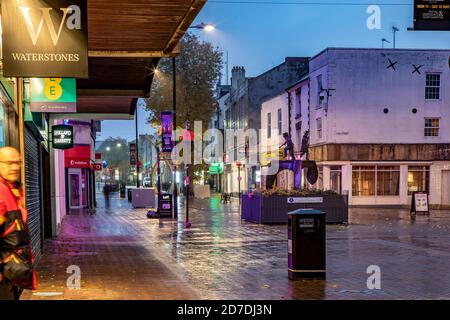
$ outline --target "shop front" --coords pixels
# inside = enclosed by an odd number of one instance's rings
[[[91,207],[91,203],[92,199],[90,195],[93,191],[91,187],[92,172],[91,171],[91,147],[88,145],[75,145],[74,148],[70,149],[64,151],[65,165],[65,174],[67,183],[66,186],[66,195],[67,193],[66,204],[68,209],[79,209]]]

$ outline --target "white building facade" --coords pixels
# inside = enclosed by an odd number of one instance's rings
[[[349,194],[350,205],[410,205],[413,191],[427,191],[430,196],[430,204],[437,206],[450,206],[450,70],[449,66],[450,50],[335,49],[330,47],[310,60],[310,141],[309,158],[317,161],[319,167],[321,188],[330,189]]]
[[[265,143],[273,147],[283,142],[282,133],[289,132],[295,145],[295,155],[299,157],[303,137],[309,129],[310,140],[307,158],[316,161],[319,169],[319,178],[314,188],[349,194],[350,205],[410,205],[412,193],[416,191],[428,191],[431,206],[438,207],[450,207],[450,50],[414,50],[329,48],[312,58],[309,65],[309,75],[280,95],[263,103],[260,122],[264,128],[271,127],[277,134],[265,137]]]

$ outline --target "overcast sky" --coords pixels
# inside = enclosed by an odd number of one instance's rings
[[[255,0],[231,2],[236,1],[209,0],[195,20],[194,25],[202,22],[214,24],[217,30],[209,33],[196,29],[190,29],[203,39],[213,43],[229,54],[229,75],[234,65],[244,66],[248,76],[256,76],[283,62],[286,56],[313,56],[328,47],[352,47],[381,48],[381,39],[385,38],[392,42],[392,26],[399,28],[396,39],[397,48],[425,48],[450,49],[450,32],[413,32],[405,30],[413,25],[413,0],[386,0],[380,1],[352,0],[261,0],[254,4]],[[134,139],[135,132],[134,121],[103,121],[100,141],[109,136],[122,136],[129,140]],[[368,2],[381,5],[381,29],[371,30],[367,28],[367,15]],[[144,122],[147,116],[141,108],[139,115],[139,134],[151,132],[150,126]],[[300,3],[313,3],[325,4],[308,5]],[[347,3],[364,4],[366,5],[351,5]],[[273,4],[261,4],[268,1]],[[285,4],[293,1],[297,4]],[[225,74],[222,83],[226,82]]]

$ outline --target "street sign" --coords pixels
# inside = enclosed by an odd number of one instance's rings
[[[172,112],[161,112],[161,124],[162,128],[161,132],[162,142],[162,152],[172,152],[173,146],[172,136],[173,126],[173,116]]]
[[[217,174],[219,174],[223,173],[223,163],[214,162],[210,164],[209,173],[212,175]]]
[[[101,171],[102,169],[102,164],[100,163],[95,163],[91,165],[92,170],[95,171]]]
[[[73,127],[68,125],[55,125],[53,126],[52,127],[52,140],[53,148],[56,149],[69,149],[73,148]]]
[[[1,5],[2,49],[3,77],[51,77],[88,78],[88,57],[87,38],[88,34],[87,25],[87,0],[47,0],[43,1],[25,0],[2,0]]]
[[[31,99],[30,108],[31,112],[50,113],[73,113],[77,111],[76,106],[76,80],[73,78],[31,78]]]
[[[96,152],[95,155],[95,159],[97,160],[101,160],[102,158],[102,154],[98,152]]]
[[[450,31],[450,0],[414,0],[414,30],[421,30]]]
[[[107,160],[103,160],[102,163],[103,168],[107,168],[108,164]]]

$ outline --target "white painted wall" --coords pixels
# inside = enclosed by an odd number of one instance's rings
[[[311,144],[332,143],[448,143],[450,139],[450,72],[449,64],[450,50],[404,50],[382,49],[328,49],[310,60],[311,99],[311,119],[312,131]],[[436,101],[425,101],[425,76],[427,72],[441,72],[441,99]],[[318,74],[323,74],[323,88],[336,89],[328,100],[328,113],[325,106],[317,110],[316,79]],[[440,137],[424,137],[424,117],[440,117]],[[315,119],[319,117],[323,119],[323,139],[318,139],[315,133],[316,129]],[[413,73],[413,65],[422,65],[421,74]],[[389,60],[396,62],[396,71],[387,68]],[[390,109],[387,114],[383,113],[384,108]],[[412,113],[413,108],[417,108],[417,114]]]
[[[291,93],[292,104],[291,119],[291,125],[292,137],[294,145],[294,149],[295,153],[300,153],[302,139],[306,130],[308,130],[308,111],[309,89],[309,82],[310,81],[306,80],[287,90]],[[301,94],[300,98],[301,102],[301,117],[297,117],[298,111],[298,99],[296,94],[296,90],[300,88],[301,90]],[[296,123],[301,122],[301,126],[300,130],[296,130]]]
[[[267,125],[268,114],[271,113],[271,124],[272,130],[270,139],[267,136],[267,131],[261,133],[261,147],[264,148],[265,146],[272,151],[276,151],[280,145],[284,143],[284,139],[282,134],[289,131],[289,124],[288,120],[289,116],[288,101],[288,93],[284,93],[280,95],[273,98],[262,103],[261,116],[261,127],[268,131]],[[282,124],[281,135],[278,134],[278,110],[281,109],[282,117]],[[267,150],[261,150],[263,152]]]

